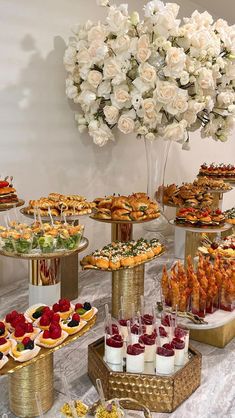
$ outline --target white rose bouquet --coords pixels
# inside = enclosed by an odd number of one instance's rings
[[[161,137],[166,140],[174,140],[182,143],[184,148],[188,148],[189,132],[200,128],[202,137],[211,137],[216,140],[226,141],[233,126],[235,111],[235,26],[229,26],[222,18],[214,22],[212,16],[206,12],[202,13],[195,11],[190,18],[185,18],[182,23],[177,17],[179,9],[178,4],[154,0],[147,3],[144,8],[144,16],[141,21],[137,12],[128,14],[128,4],[110,5],[109,0],[98,0],[98,4],[107,7],[107,15],[105,23],[94,23],[90,21],[73,29],[74,36],[70,40],[64,56],[64,62],[68,75],[66,82],[66,95],[81,107],[81,113],[77,113],[75,117],[80,132],[87,130],[96,144],[102,146],[114,138],[113,130],[115,126],[124,134],[136,133],[138,137],[152,138]]]

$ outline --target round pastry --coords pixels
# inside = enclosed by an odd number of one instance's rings
[[[54,304],[52,308],[54,312],[59,314],[62,320],[63,319],[67,319],[71,314],[74,310],[74,306],[71,304],[69,300],[64,298],[65,299],[60,299],[59,302]]]
[[[59,323],[52,323],[49,328],[49,329],[44,331],[38,335],[35,341],[36,344],[43,347],[49,348],[53,348],[61,344],[68,336],[67,332],[63,331]]]
[[[29,337],[25,337],[22,341],[21,343],[18,343],[14,340],[11,341],[11,348],[10,353],[11,357],[13,357],[15,361],[22,362],[28,361],[37,356],[40,350],[40,346],[39,348]]]
[[[115,256],[112,256],[109,262],[109,265],[112,270],[116,270],[120,268],[121,266],[120,257],[113,255]]]
[[[77,303],[75,306],[75,312],[79,315],[82,320],[87,321],[91,320],[97,313],[98,312],[97,308],[93,307],[90,306],[92,305],[88,302],[83,303],[85,304]]]
[[[99,255],[101,256],[96,256],[94,257],[95,265],[96,266],[99,268],[104,269],[108,269],[109,267],[109,258],[104,256],[103,256]]]
[[[11,340],[1,337],[0,340],[0,351],[5,355],[7,355],[9,352],[11,348]]]
[[[133,254],[128,254],[128,253],[122,257],[121,260],[121,266],[124,267],[129,267],[134,266],[134,259]]]
[[[6,356],[0,351],[0,368],[1,370],[8,361],[8,357]]]
[[[67,335],[71,335],[75,334],[81,330],[87,323],[86,321],[80,319],[80,318],[79,314],[75,313],[72,316],[65,320],[62,320],[61,323],[61,328],[69,334]]]

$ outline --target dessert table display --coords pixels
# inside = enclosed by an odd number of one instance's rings
[[[75,226],[59,222],[53,223],[41,223],[37,221],[31,225],[23,224],[12,220],[8,228],[1,227],[0,238],[0,255],[15,258],[29,260],[29,304],[39,303],[42,299],[48,304],[52,304],[54,300],[60,298],[61,294],[61,259],[79,253],[87,248],[88,244],[88,240],[83,237],[83,227],[80,225]]]
[[[14,311],[7,314],[3,321],[0,322],[1,329],[0,348],[1,357],[0,362],[0,376],[9,375],[9,397],[10,409],[16,416],[23,417],[32,417],[38,415],[38,408],[36,400],[36,394],[40,392],[42,414],[47,411],[52,407],[54,396],[53,382],[54,378],[53,359],[53,352],[75,341],[89,330],[96,322],[97,309],[93,307],[88,303],[72,305],[69,300],[61,299],[51,307],[42,304],[29,307],[24,314]]]

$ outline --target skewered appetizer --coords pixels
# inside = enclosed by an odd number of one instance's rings
[[[235,207],[234,207],[230,209],[225,211],[224,214],[226,219],[226,223],[227,222],[231,224],[235,225]]]
[[[225,191],[232,190],[232,187],[229,185],[230,184],[225,182],[221,179],[212,178],[204,176],[201,176],[194,180],[193,184],[196,186],[202,187],[207,190],[211,190],[216,191],[216,190],[221,191]]]
[[[112,242],[111,244],[107,245],[100,250],[97,250],[90,255],[85,256],[81,261],[81,265],[86,268],[90,268],[95,267],[100,269],[109,270],[116,270],[122,268],[132,267],[154,257],[159,254],[163,251],[163,247],[158,240],[154,239],[149,241],[142,238],[136,241],[122,242]]]
[[[37,212],[42,216],[49,216],[48,210],[50,210],[51,215],[59,217],[62,213],[66,216],[83,215],[90,214],[95,206],[94,202],[88,202],[85,197],[78,195],[65,195],[57,193],[51,193],[46,197],[42,197],[37,200],[30,200],[28,206],[24,209],[24,213],[32,215]]]
[[[178,186],[174,184],[168,185],[169,186],[160,187],[156,193],[156,197],[159,202],[162,198],[164,204],[167,205],[177,206],[204,207],[210,206],[213,202],[213,196],[205,190],[205,188],[198,185],[195,185],[191,183],[185,183],[184,185]],[[161,196],[163,192],[163,197]]]
[[[149,198],[145,193],[135,193],[128,196],[108,196],[104,198],[97,198],[93,201],[96,205],[96,209],[94,215],[95,218],[99,219],[103,219],[121,221],[138,221],[158,218],[160,215],[159,209],[157,203]]]
[[[213,163],[208,165],[209,164],[203,163],[200,168],[199,173],[199,175],[205,176],[209,176],[228,179],[231,178],[235,178],[235,166],[232,164],[223,164],[225,163],[217,164]]]
[[[181,208],[177,211],[176,216],[175,223],[185,225],[199,227],[207,226],[208,227],[218,227],[224,225],[225,221],[225,217],[223,213],[218,209],[214,211],[208,208],[202,209],[198,209],[190,207],[188,208]]]
[[[78,417],[85,417],[87,414],[89,409],[87,405],[86,405],[81,401],[77,400],[79,401],[74,401],[74,407],[76,411]],[[61,409],[61,413],[66,417],[72,417],[73,415],[71,408],[69,404],[70,403],[65,403]]]
[[[235,258],[235,235],[231,235],[226,237],[220,241],[215,241],[211,242],[208,238],[203,240],[202,243],[203,243],[203,247],[199,247],[199,249],[202,253],[209,254],[214,257],[218,256],[216,255],[221,255],[222,257],[229,258]]]
[[[16,193],[16,189],[13,187],[12,183],[13,177],[6,177],[4,180],[0,178],[0,207],[2,203],[3,204],[12,203],[16,203],[18,202],[18,198]]]
[[[166,304],[174,309],[178,307],[179,311],[190,311],[194,314],[204,317],[206,313],[213,313],[217,308],[230,311],[235,308],[233,303],[235,296],[235,262],[224,260],[217,256],[214,263],[210,262],[209,258],[199,255],[199,261],[196,271],[189,256],[187,260],[187,269],[180,262],[176,263],[168,274],[165,266],[163,270],[161,285]]]
[[[74,226],[63,223],[57,222],[53,225],[46,223],[35,222],[31,225],[23,224],[11,221],[10,228],[0,227],[0,249],[4,251],[18,254],[49,253],[60,250],[75,250],[79,245],[83,235],[84,227],[81,225]]]

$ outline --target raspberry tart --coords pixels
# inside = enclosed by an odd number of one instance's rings
[[[5,337],[0,337],[0,353],[1,351],[4,355],[8,355],[9,352],[11,348],[11,340],[4,338]]]
[[[52,309],[54,313],[58,313],[60,315],[61,319],[66,319],[71,315],[74,310],[74,306],[72,305],[68,299],[60,299],[58,302],[53,305]]]
[[[12,340],[13,339],[17,342],[22,342],[22,341],[25,337],[29,337],[32,340],[34,340],[40,332],[40,331],[38,328],[34,327],[32,323],[25,322],[21,321],[23,322],[17,324],[14,331],[11,335]]]
[[[56,322],[59,323],[61,319],[60,315],[58,313],[54,313],[54,311],[47,307],[46,306],[43,310],[42,316],[37,320],[35,321],[35,325],[41,329],[42,330],[48,330],[52,322]]]
[[[61,326],[62,330],[66,331],[69,335],[71,335],[75,334],[81,330],[87,323],[86,321],[82,320],[78,314],[76,313],[75,312],[72,316],[64,320],[61,320]]]
[[[11,357],[13,357],[15,361],[22,362],[28,361],[37,356],[41,348],[37,346],[34,341],[29,338],[30,337],[26,337],[21,341],[23,342],[18,343],[14,340],[11,341],[12,345],[10,352]]]
[[[43,304],[36,304],[34,305],[33,305],[26,310],[25,315],[26,319],[31,321],[34,322],[40,318],[43,314],[44,310],[44,308],[50,308]]]
[[[35,341],[37,345],[47,348],[53,348],[61,344],[68,336],[67,332],[66,332],[61,328],[60,324],[56,322],[52,322],[48,330],[46,330],[39,334]]]
[[[18,324],[22,323],[26,321],[26,316],[25,318],[24,314],[20,313],[15,310],[13,310],[13,311],[6,315],[5,321],[6,325],[10,332],[14,331],[14,330]],[[30,322],[29,320],[28,322]]]
[[[90,306],[92,305],[88,302],[83,303],[85,304],[77,303],[75,306],[75,311],[80,317],[82,319],[85,321],[89,321],[90,320],[95,316],[98,311],[97,312],[97,308]]]
[[[1,337],[5,338],[8,337],[9,333],[6,325],[4,321],[0,321],[0,339]]]

